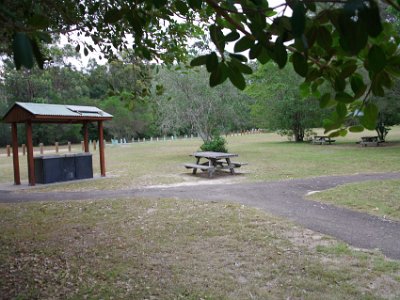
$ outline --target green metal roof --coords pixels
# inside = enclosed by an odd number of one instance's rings
[[[48,104],[37,103],[19,102],[14,103],[28,111],[34,115],[52,116],[71,117],[104,117],[106,118],[113,116],[96,107],[92,106],[82,106],[70,105]]]

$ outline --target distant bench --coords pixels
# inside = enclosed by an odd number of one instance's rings
[[[361,137],[360,145],[365,147],[370,146],[379,146],[381,142],[382,143],[384,142],[380,140],[379,140],[378,136],[363,136],[365,137]]]
[[[336,141],[336,140],[331,139],[329,136],[314,136],[312,140],[312,144],[318,144],[320,145],[327,144],[331,145],[332,143]]]

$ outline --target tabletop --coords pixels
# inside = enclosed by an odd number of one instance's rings
[[[230,153],[216,152],[207,151],[205,152],[196,152],[192,154],[192,156],[197,157],[203,157],[209,159],[221,159],[233,157],[237,157],[239,155],[237,154]]]

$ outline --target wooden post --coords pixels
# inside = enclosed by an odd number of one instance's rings
[[[18,146],[17,129],[17,124],[13,122],[11,127],[12,129],[12,140],[13,160],[14,179],[14,183],[15,185],[19,185],[21,184],[20,179],[19,160]]]
[[[6,148],[7,152],[7,156],[10,157],[11,153],[10,145],[7,145]]]
[[[26,154],[26,145],[24,144],[22,144],[22,151],[24,157]]]
[[[43,147],[43,143],[41,143],[39,144],[40,150],[40,154],[43,154],[44,152]]]
[[[71,152],[71,142],[68,142],[68,152]]]
[[[34,186],[35,184],[34,164],[33,153],[32,131],[32,125],[31,121],[27,121],[26,124],[26,133],[27,153],[28,173],[29,185]]]
[[[100,164],[101,176],[104,177],[106,176],[105,161],[104,148],[104,144],[103,125],[103,121],[98,121],[98,130],[99,148]]]
[[[93,151],[96,151],[96,142],[97,141],[93,140]]]
[[[86,121],[84,124],[83,122],[84,138],[84,152],[89,152],[89,141],[88,128],[88,124]]]
[[[55,150],[57,154],[59,151],[59,143],[57,142],[55,142]]]

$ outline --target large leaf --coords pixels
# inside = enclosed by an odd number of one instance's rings
[[[210,80],[209,82],[211,87],[213,87],[222,83],[227,79],[228,75],[228,71],[227,67],[224,62],[220,62],[215,70],[211,72],[210,76]]]
[[[362,96],[365,92],[367,88],[367,85],[365,85],[363,80],[362,76],[358,74],[354,74],[351,78],[350,82],[351,84],[352,91],[355,93],[354,98],[358,98]]]
[[[206,62],[206,67],[208,72],[211,72],[217,68],[218,64],[218,58],[215,52],[210,53],[212,54],[207,55]]]
[[[305,77],[307,76],[308,72],[308,68],[307,59],[301,54],[297,52],[295,52],[292,56],[293,61],[293,65],[294,69],[300,76]]]
[[[228,65],[228,76],[230,80],[234,86],[241,90],[244,90],[246,86],[246,83],[243,74],[240,72],[238,72],[237,68],[233,67],[232,65]]]
[[[378,109],[376,105],[372,103],[367,103],[363,111],[365,113],[364,114],[360,119],[361,124],[367,129],[372,130],[374,130],[376,126],[377,119],[379,110]]]
[[[107,11],[104,16],[104,21],[107,23],[115,23],[117,22],[123,17],[124,13],[122,10],[116,8],[112,8]]]
[[[251,48],[255,43],[255,41],[251,39],[246,36],[244,36],[238,41],[236,43],[234,47],[234,51],[237,52],[242,52],[247,50]]]
[[[225,37],[220,27],[215,25],[211,25],[209,28],[210,32],[210,35],[211,39],[217,48],[221,53],[224,51],[225,47]]]
[[[298,1],[294,5],[293,9],[293,13],[291,19],[291,21],[292,33],[294,37],[300,37],[302,36],[304,32],[306,19],[305,15],[306,11],[302,2]]]
[[[22,65],[23,66],[29,69],[33,68],[34,60],[33,55],[33,51],[30,39],[28,37],[25,33],[16,33],[14,36],[13,44],[13,48],[14,62],[17,69],[20,69]]]
[[[197,57],[193,59],[190,63],[190,64],[192,67],[197,66],[205,65],[207,63],[207,59],[208,55],[203,55],[198,57]]]
[[[382,48],[377,45],[373,45],[370,49],[368,53],[368,67],[370,71],[377,73],[384,69],[387,63],[387,61],[385,53]]]
[[[341,103],[339,102],[336,107],[336,111],[339,118],[344,119],[346,117],[347,113],[347,106],[343,103]]]
[[[349,127],[349,131],[352,132],[362,132],[364,129],[364,127],[360,125],[357,125]]]
[[[283,44],[283,40],[280,38],[278,38],[275,44],[274,51],[274,56],[273,58],[274,60],[278,65],[281,69],[286,65],[287,61],[287,53],[285,45]]]
[[[348,103],[352,103],[354,100],[354,98],[350,95],[345,92],[340,92],[336,93],[335,99],[337,102]]]

